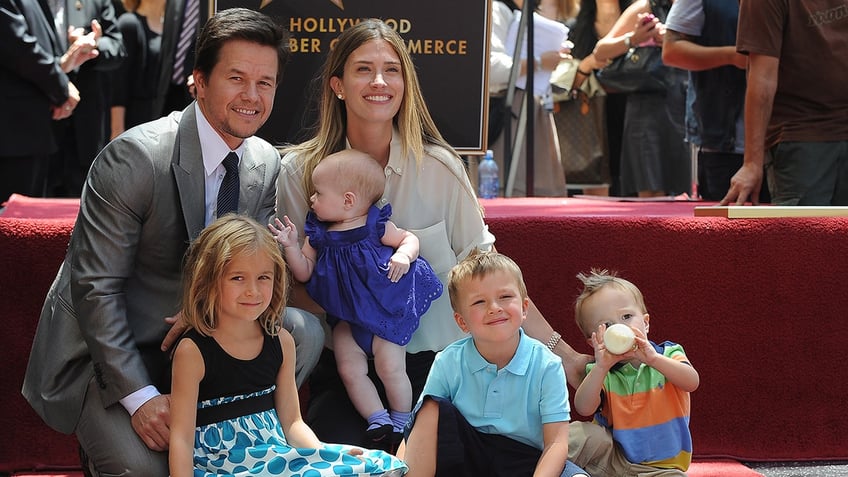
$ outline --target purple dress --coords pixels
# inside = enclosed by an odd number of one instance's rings
[[[320,221],[311,211],[307,216],[304,228],[311,245],[318,254],[311,278],[306,284],[307,293],[326,311],[330,318],[341,319],[351,324],[354,336],[366,352],[370,353],[370,334],[402,346],[407,344],[418,326],[419,318],[442,293],[443,286],[429,264],[421,256],[411,263],[409,271],[393,284],[388,277],[388,263],[395,250],[380,243],[392,211],[388,203],[381,210],[374,205],[369,208],[366,224],[358,228],[341,231],[327,231],[328,224]]]

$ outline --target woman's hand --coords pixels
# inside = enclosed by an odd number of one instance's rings
[[[641,13],[637,15],[637,20],[631,35],[631,46],[654,46],[662,44],[662,35],[659,30],[662,28],[664,34],[664,28],[658,19],[651,13]]]

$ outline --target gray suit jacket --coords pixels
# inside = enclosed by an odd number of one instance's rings
[[[193,102],[182,112],[131,129],[104,148],[91,167],[82,196],[80,210],[63,264],[49,291],[40,318],[23,386],[24,396],[48,425],[61,432],[73,433],[82,408],[88,383],[95,378],[106,406],[145,386],[152,383],[165,393],[170,385],[168,356],[158,348],[169,327],[162,318],[176,314],[180,302],[182,261],[190,240],[196,237],[205,225],[204,173]],[[259,137],[247,138],[240,166],[239,212],[267,224],[274,213],[277,177],[281,166],[277,150]]]

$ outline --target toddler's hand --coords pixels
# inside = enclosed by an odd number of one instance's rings
[[[298,245],[298,234],[296,226],[291,222],[288,216],[284,216],[285,226],[279,219],[275,218],[273,223],[268,225],[269,229],[276,239],[284,248]]]
[[[609,369],[617,363],[627,358],[632,355],[632,350],[622,355],[617,355],[607,350],[604,341],[604,336],[606,329],[606,325],[600,324],[597,331],[592,333],[591,340],[594,349],[595,361],[597,366],[601,366],[605,369]]]
[[[641,362],[650,365],[653,360],[658,354],[654,347],[652,346],[647,337],[641,330],[634,328],[636,348],[633,352],[634,357],[638,359]]]
[[[388,267],[388,277],[392,283],[397,282],[403,275],[407,273],[410,268],[410,258],[405,254],[401,252],[395,252],[390,259]]]

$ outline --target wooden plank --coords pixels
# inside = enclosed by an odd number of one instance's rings
[[[815,217],[848,217],[848,207],[840,206],[695,206],[694,211],[694,216],[699,217],[751,218],[792,218]]]

